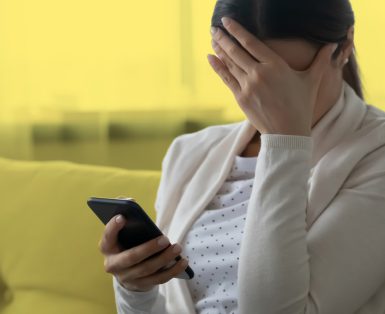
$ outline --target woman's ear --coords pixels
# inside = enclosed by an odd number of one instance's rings
[[[341,49],[341,51],[336,61],[338,67],[342,68],[348,63],[350,58],[353,53],[354,55],[354,25],[348,29],[347,38],[342,44]]]

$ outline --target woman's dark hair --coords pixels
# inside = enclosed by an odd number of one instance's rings
[[[217,0],[211,22],[211,25],[220,28],[236,42],[238,41],[226,31],[221,21],[222,16],[227,16],[235,20],[245,27],[247,30],[260,39],[302,38],[320,46],[329,43],[338,43],[339,45],[333,56],[335,59],[340,52],[343,44],[347,37],[348,29],[355,23],[355,19],[353,10],[349,0],[231,0]],[[355,91],[357,95],[363,99],[363,94],[359,68],[354,53],[352,53],[349,59],[349,63],[344,67],[343,74],[344,79]]]

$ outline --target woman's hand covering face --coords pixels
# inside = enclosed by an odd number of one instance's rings
[[[286,61],[237,22],[229,18],[222,18],[222,22],[227,31],[239,42],[241,46],[236,43],[219,28],[212,34],[213,38],[212,42],[213,48],[218,56],[208,55],[209,61],[214,70],[231,90],[241,108],[255,128],[261,133],[310,136],[314,109],[321,81],[325,73],[326,65],[330,63],[333,54],[338,44],[328,44],[320,49],[311,65],[305,71],[298,71],[291,68]]]

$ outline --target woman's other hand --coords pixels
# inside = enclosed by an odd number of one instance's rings
[[[181,246],[177,244],[171,245],[167,237],[163,236],[158,237],[140,245],[127,250],[122,250],[118,243],[117,235],[125,224],[124,216],[118,223],[115,215],[106,225],[101,239],[99,242],[99,249],[104,256],[104,268],[106,272],[114,275],[121,285],[129,290],[136,291],[149,291],[156,285],[167,282],[185,270],[188,264],[187,260],[182,258],[171,267],[167,269],[163,270],[162,269],[172,263],[182,250]]]

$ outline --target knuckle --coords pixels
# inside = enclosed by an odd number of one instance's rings
[[[104,244],[109,243],[111,236],[110,237],[110,232],[106,229],[102,236],[101,242]]]
[[[107,242],[104,238],[100,240],[98,245],[99,247],[100,252],[105,255],[108,253],[107,246]]]
[[[214,37],[215,37],[216,41],[218,42],[222,40],[223,38],[223,32],[221,31],[217,31]]]
[[[255,64],[251,66],[250,71],[253,78],[254,78],[258,77],[260,70],[257,64]]]
[[[212,47],[216,52],[221,50],[219,45],[218,42],[213,39],[212,39],[211,43]]]
[[[129,250],[125,251],[124,252],[124,256],[123,254],[122,258],[124,261],[125,265],[127,265],[127,267],[131,267],[132,265],[136,264],[136,260],[135,253],[133,251]]]
[[[237,47],[233,44],[231,45],[230,45],[228,49],[228,53],[231,55],[234,55],[236,53]]]
[[[150,266],[152,265],[145,264],[147,265],[143,265],[138,269],[137,276],[140,277],[144,277],[149,275],[153,273],[154,271],[153,272],[153,267]]]
[[[163,284],[167,282],[173,278],[178,272],[175,271],[176,266],[174,264],[174,266],[167,270],[160,273],[159,274],[155,279],[155,284]]]
[[[243,40],[242,45],[248,48],[251,48],[253,45],[253,40],[251,38],[247,38]]]
[[[111,263],[108,258],[105,258],[104,261],[104,268],[105,272],[110,273],[113,271]]]
[[[221,60],[228,68],[230,63],[228,58],[224,56],[222,58],[221,56]]]
[[[181,245],[178,244],[176,245],[171,248],[170,247],[170,251],[169,258],[172,259],[173,259],[181,253],[183,249]],[[173,250],[175,249],[176,251]]]
[[[104,253],[104,248],[102,239],[100,239],[98,243],[98,247],[99,251],[102,251],[100,252]]]
[[[140,254],[140,250],[136,247],[135,247],[131,249],[126,251],[127,253],[126,252],[127,257],[127,261],[132,262],[130,263],[134,264],[139,260]]]
[[[217,55],[218,57],[222,57],[223,56],[223,52],[221,48],[217,45],[213,45],[213,49]]]
[[[173,254],[175,254],[176,253],[169,252],[165,252],[165,254],[162,254],[153,260],[149,264],[147,267],[147,272],[152,274],[166,266],[168,263],[174,259]]]
[[[172,257],[171,255],[172,255],[171,251],[168,251],[164,252],[164,254],[159,255],[157,259],[158,259],[159,264],[165,265]]]
[[[162,263],[165,265],[175,261],[175,258],[181,253],[170,252],[170,254],[169,254],[163,258]]]
[[[228,61],[230,60],[224,59],[224,62],[228,69],[230,70],[234,67],[233,66],[231,62]]]
[[[253,84],[252,84],[248,82],[249,83],[246,83],[244,87],[243,92],[241,95],[241,96],[244,101],[248,101],[246,100],[249,99],[251,94],[252,94],[253,90]]]
[[[216,50],[216,53],[221,62],[224,63],[224,59],[225,57],[222,50]]]

